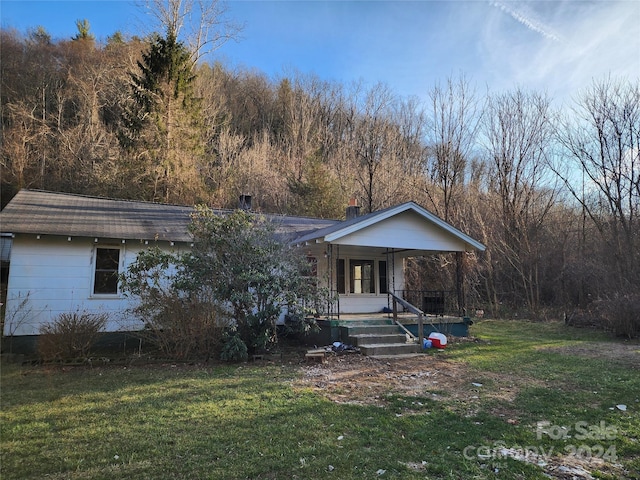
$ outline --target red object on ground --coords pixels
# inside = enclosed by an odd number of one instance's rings
[[[447,337],[443,334],[435,332],[433,332],[428,337],[430,341],[431,340],[433,348],[443,349],[446,347],[447,343]]]

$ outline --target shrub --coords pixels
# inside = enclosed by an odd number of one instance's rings
[[[131,313],[144,321],[145,329],[139,333],[145,340],[155,346],[167,357],[177,360],[207,360],[219,356],[224,330],[229,323],[228,315],[207,289],[203,287],[196,290],[185,290],[177,287],[176,274],[181,264],[181,256],[161,251],[157,246],[139,253],[137,259],[120,278],[124,294],[139,298]]]
[[[238,210],[228,215],[220,216],[205,206],[199,206],[192,217],[190,231],[194,239],[194,246],[181,260],[180,278],[177,283],[184,291],[199,292],[203,289],[211,293],[218,303],[227,307],[236,327],[236,332],[251,353],[271,348],[277,343],[277,332],[276,323],[283,306],[322,304],[314,276],[310,274],[311,266],[302,250],[292,250],[278,237],[275,224],[261,216]]]
[[[315,317],[310,316],[306,316],[298,312],[290,311],[285,317],[285,319],[283,331],[284,335],[296,337],[302,335],[308,335],[312,333],[320,333],[320,328]]]
[[[146,318],[146,328],[141,334],[145,339],[158,347],[164,354],[173,359],[180,360],[201,360],[208,361],[211,357],[216,357],[221,347],[224,330],[228,323],[225,318],[224,313],[217,305],[202,301],[183,299],[176,295],[166,295],[162,300],[160,307],[153,315]]]
[[[631,293],[624,295],[616,295],[598,302],[598,312],[604,323],[603,326],[617,335],[632,338],[640,335],[640,293]]]
[[[225,339],[224,345],[223,345],[220,357],[223,361],[232,362],[242,362],[248,360],[248,351],[246,345],[239,335],[235,334],[228,334]]]
[[[40,358],[44,361],[57,361],[86,358],[100,331],[104,329],[108,319],[107,313],[97,314],[82,312],[74,312],[72,313],[63,313],[57,316],[55,320],[49,324],[42,325],[39,330],[40,335],[38,339],[38,351]]]
[[[145,321],[150,340],[154,341],[165,354],[177,359],[209,358],[223,353],[224,357],[236,360],[247,354],[269,349],[277,343],[276,323],[283,307],[296,308],[306,305],[316,307],[326,304],[322,289],[318,289],[316,279],[311,273],[311,265],[302,251],[291,250],[276,234],[276,224],[260,216],[241,211],[221,216],[206,207],[197,207],[189,227],[194,240],[193,248],[182,254],[167,253],[155,247],[140,252],[136,260],[120,278],[122,291],[140,300],[133,310],[135,316]],[[233,324],[236,339],[223,339],[223,331]]]

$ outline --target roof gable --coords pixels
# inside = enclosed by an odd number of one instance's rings
[[[413,202],[409,202],[373,213],[314,232],[297,240],[298,243],[313,241],[322,241],[335,244],[352,245],[433,251],[460,251],[473,250],[484,251],[486,247],[438,217]]]

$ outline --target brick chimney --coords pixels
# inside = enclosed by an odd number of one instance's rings
[[[349,199],[349,204],[346,210],[346,220],[349,220],[355,218],[359,216],[360,206],[357,205],[357,200],[355,197],[351,197],[350,201]]]

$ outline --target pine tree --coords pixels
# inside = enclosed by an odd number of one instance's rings
[[[189,203],[195,202],[200,196],[202,183],[197,174],[198,161],[202,158],[201,124],[200,105],[193,92],[194,75],[190,52],[170,33],[166,38],[156,35],[151,42],[149,49],[138,63],[140,73],[131,75],[132,97],[124,119],[125,128],[121,133],[121,141],[137,164],[151,169],[152,177],[147,179],[148,196],[155,200]]]

